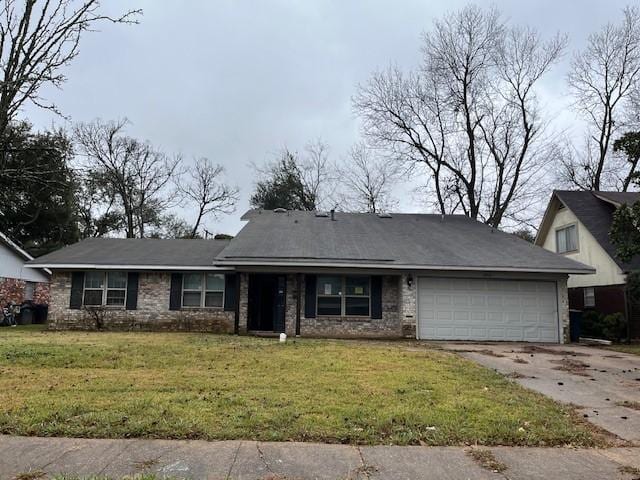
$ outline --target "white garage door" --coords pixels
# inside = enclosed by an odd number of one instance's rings
[[[451,278],[418,277],[418,338],[425,339],[511,341],[558,342],[558,323],[556,283],[551,281],[531,281],[507,280]]]

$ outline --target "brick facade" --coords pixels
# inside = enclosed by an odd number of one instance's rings
[[[180,310],[169,310],[170,272],[140,272],[139,279],[137,309],[128,311],[122,307],[107,307],[92,311],[85,309],[70,309],[71,272],[54,272],[52,279],[51,300],[50,299],[48,321],[50,329],[95,329],[99,320],[105,329],[128,330],[179,331],[190,331],[224,333],[234,333],[234,312],[225,311],[221,308],[184,308]]]
[[[170,284],[171,272],[140,272],[139,279],[137,310],[127,310],[122,307],[101,309],[98,317],[85,309],[70,309],[71,272],[55,272],[53,276],[49,315],[50,329],[95,329],[98,319],[105,329],[179,331],[194,331],[224,333],[235,333],[235,311],[225,311],[221,308],[185,308],[174,311],[169,309]],[[288,273],[286,277],[285,318],[285,333],[289,336],[296,335],[298,308],[300,317],[299,334],[304,337],[365,338],[415,338],[416,330],[417,277],[410,274],[386,275],[382,276],[382,318],[322,316],[305,318],[305,274]],[[238,309],[238,334],[248,334],[249,274],[239,272]],[[557,287],[562,337],[565,342],[569,341],[568,295],[566,278],[558,280]]]
[[[0,306],[3,306],[11,302],[20,305],[26,300],[26,291],[27,281],[18,279],[0,277]],[[33,284],[34,288],[32,301],[37,304],[48,304],[50,295],[50,284],[43,282],[28,282]]]

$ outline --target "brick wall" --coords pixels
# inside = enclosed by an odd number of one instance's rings
[[[560,313],[561,333],[560,343],[570,343],[570,331],[569,308],[569,301],[567,283],[567,277],[564,278],[557,280],[557,293]]]
[[[348,317],[318,316],[314,318],[305,318],[304,294],[301,297],[301,336],[334,337],[385,338],[396,338],[401,337],[403,331],[400,314],[400,276],[384,276],[382,282],[382,319],[375,319],[359,317]],[[304,275],[301,288],[304,293]]]
[[[27,283],[26,281],[17,279],[0,277],[0,306],[4,306],[8,303],[13,302],[19,305],[23,303],[25,299],[25,288]],[[48,304],[50,295],[50,287],[49,283],[39,282],[32,282],[34,285],[33,302],[39,304]]]
[[[400,312],[402,327],[402,336],[408,338],[416,338],[416,326],[417,322],[416,313],[416,301],[417,277],[412,275],[403,274],[400,279],[401,287],[401,308]],[[411,286],[408,285],[408,280],[411,276]]]
[[[97,318],[104,322],[104,329],[170,331],[196,331],[222,333],[232,333],[234,329],[234,311],[225,311],[221,308],[186,308],[175,311],[169,310],[170,272],[140,272],[139,279],[137,310],[126,310],[122,307],[111,307],[101,309],[92,313],[84,308],[79,310],[69,308],[71,285],[71,272],[54,272],[51,284],[51,295],[48,319],[50,329],[96,329]]]

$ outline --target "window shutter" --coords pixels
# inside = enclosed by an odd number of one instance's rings
[[[128,272],[127,279],[127,285],[126,310],[136,310],[137,306],[138,288],[139,276],[138,272]]]
[[[81,309],[82,306],[84,282],[84,272],[73,272],[72,275],[71,281],[70,304],[69,309]]]
[[[182,273],[172,273],[171,276],[170,299],[169,310],[179,310],[181,307],[182,285]]]
[[[316,318],[316,295],[317,275],[305,275],[305,318]]]
[[[382,319],[382,276],[371,276],[371,319]]]
[[[225,274],[225,280],[224,303],[224,311],[235,311],[236,301],[236,274]]]

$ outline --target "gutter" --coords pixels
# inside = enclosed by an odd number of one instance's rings
[[[580,274],[593,274],[597,271],[591,267],[579,268],[535,268],[484,266],[483,267],[463,266],[439,265],[430,266],[424,265],[405,265],[397,264],[387,265],[359,263],[323,263],[301,262],[281,262],[231,261],[217,261],[218,266],[228,265],[231,267],[238,267],[242,266],[251,267],[294,267],[313,268],[317,267],[328,268],[359,268],[393,270],[436,271],[448,270],[455,271],[509,272],[532,273]]]
[[[86,264],[42,264],[33,263],[24,265],[31,268],[45,268],[71,270],[135,270],[158,271],[226,271],[235,270],[232,266],[226,267],[222,267],[210,265],[196,266],[172,265],[122,265],[124,264],[114,265]]]

